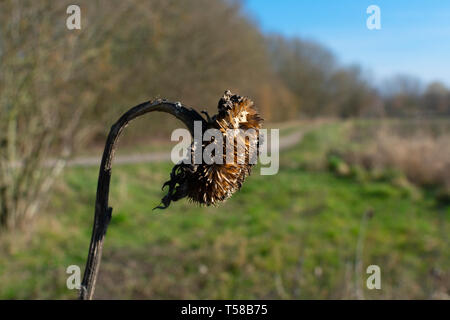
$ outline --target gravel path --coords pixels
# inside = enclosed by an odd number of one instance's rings
[[[120,155],[114,158],[114,164],[133,164],[142,163],[161,162],[170,160],[170,152],[151,152],[153,153],[124,155]],[[284,150],[289,148],[299,143],[303,136],[303,131],[296,131],[296,132],[280,137],[279,149]],[[68,161],[67,166],[72,167],[81,166],[79,167],[97,166],[100,164],[101,156],[97,156],[95,157],[81,157],[73,159]],[[50,161],[46,164],[49,166],[53,165],[53,162]]]

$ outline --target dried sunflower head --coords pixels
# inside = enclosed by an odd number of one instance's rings
[[[192,164],[180,163],[174,166],[171,173],[170,180],[163,184],[163,188],[169,186],[168,194],[162,199],[162,205],[156,208],[167,208],[171,202],[186,197],[193,202],[203,205],[214,205],[229,198],[232,194],[240,189],[245,179],[251,172],[251,168],[255,164],[259,145],[259,133],[263,120],[255,109],[253,101],[248,98],[233,94],[228,90],[218,102],[218,114],[212,117],[207,116],[206,129],[217,129],[223,138],[207,142],[201,141],[193,141],[190,148],[191,161],[196,148],[201,148],[202,150],[210,144],[219,143],[224,143],[218,148],[223,148],[221,163],[210,163]],[[234,142],[234,148],[226,148],[226,140]]]

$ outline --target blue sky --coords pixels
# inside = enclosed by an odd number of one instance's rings
[[[297,36],[318,41],[333,51],[341,63],[346,64],[358,63],[370,72],[376,82],[396,74],[408,74],[421,78],[425,83],[435,80],[441,81],[450,87],[450,0],[375,0],[369,1],[361,0],[244,0],[245,9],[258,24],[264,32],[276,32],[290,37]],[[381,7],[381,30],[367,30],[366,21],[369,16],[366,12],[367,7],[372,4]]]

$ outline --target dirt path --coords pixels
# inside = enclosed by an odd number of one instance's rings
[[[151,153],[141,154],[121,155],[117,156],[114,160],[114,164],[133,164],[142,163],[161,162],[170,160],[170,152],[153,152]],[[296,132],[280,137],[279,149],[284,150],[289,148],[299,143],[303,136],[303,131],[296,131]],[[81,166],[79,167],[97,166],[100,164],[101,156],[96,156],[94,157],[81,157],[73,159],[68,161],[67,166],[72,167]],[[50,162],[46,165],[50,166],[53,164]]]

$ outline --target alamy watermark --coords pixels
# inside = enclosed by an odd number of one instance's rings
[[[80,30],[81,28],[81,10],[79,6],[77,5],[69,5],[66,10],[66,13],[70,15],[66,18],[66,25],[67,29],[72,30]]]
[[[191,134],[187,129],[181,128],[174,130],[171,136],[171,141],[180,141],[173,148],[171,152],[171,159],[173,163],[196,164],[253,164],[257,164],[259,155],[261,165],[260,175],[273,175],[277,173],[279,169],[279,129],[271,129],[269,138],[267,129],[259,129],[258,132],[254,129],[228,129],[224,132],[218,129],[212,128],[202,132],[202,121],[194,121],[194,147],[191,148],[192,144],[192,139]],[[201,147],[202,142],[210,142],[203,148]]]
[[[66,281],[66,285],[69,290],[75,290],[73,289],[79,290],[81,287],[81,271],[79,265],[71,265],[66,268],[66,273],[69,274]],[[381,268],[377,265],[369,265],[366,270],[366,273],[371,275],[366,279],[366,285],[369,290],[377,289],[380,290],[381,288]]]
[[[366,272],[366,273],[371,275],[367,278],[366,285],[369,290],[377,289],[381,289],[381,270],[379,266],[377,265],[371,265],[367,267]]]
[[[366,25],[369,30],[380,30],[381,28],[381,10],[379,6],[375,5],[371,5],[366,9],[366,13],[371,15],[367,18],[366,23]]]
[[[71,275],[67,277],[66,284],[67,288],[71,290],[75,289],[79,290],[81,287],[81,271],[79,266],[77,265],[71,265],[66,268],[66,273]]]

